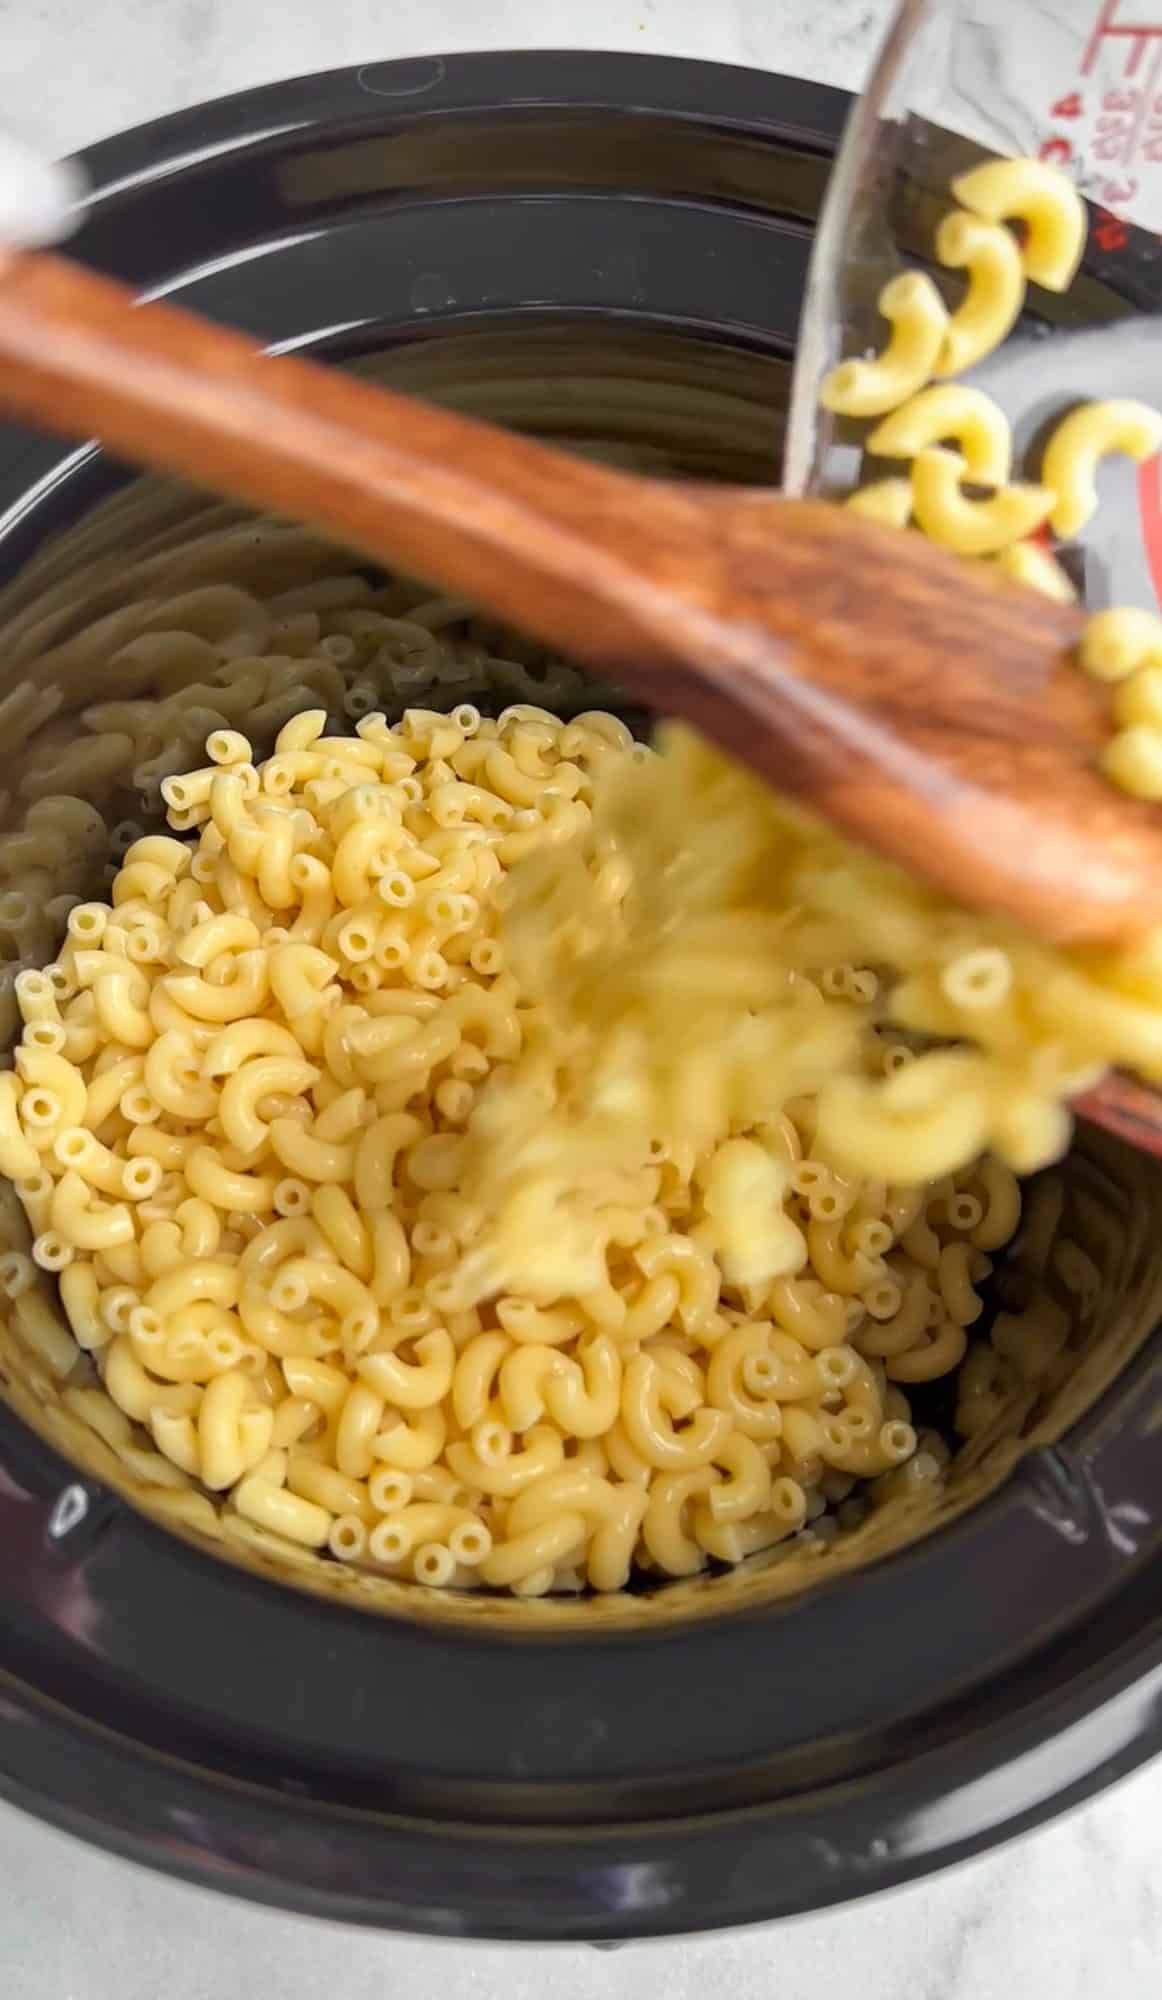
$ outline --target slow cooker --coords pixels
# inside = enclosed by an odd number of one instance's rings
[[[68,1445],[49,1379],[6,1333],[0,1341],[0,1792],[72,1832],[184,1877],[313,1914],[453,1936],[604,1941],[736,1924],[827,1905],[914,1876],[1040,1821],[1162,1748],[1162,1399],[1157,1168],[1090,1133],[1033,1205],[1038,1265],[1070,1327],[1068,1379],[965,1449],[942,1503],[930,1516],[871,1521],[810,1565],[755,1566],[594,1605],[338,1592],[318,1565],[228,1560],[202,1537],[163,1526],[142,1498]],[[392,62],[277,84],[145,126],[84,155],[94,194],[74,253],[150,295],[170,295],[285,348],[299,346],[554,437],[679,474],[771,480],[812,233],[847,101],[821,86],[710,64],[618,55],[519,53]],[[0,432],[0,609],[35,606],[37,580],[81,576],[73,622],[115,604],[118,575],[144,532],[178,532],[186,503],[83,446]],[[1131,245],[1102,282],[1137,300],[1150,265]]]

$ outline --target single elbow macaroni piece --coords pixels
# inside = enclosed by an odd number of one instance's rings
[[[1110,683],[1121,683],[1140,669],[1162,670],[1162,619],[1155,613],[1132,607],[1104,609],[1087,618],[1079,649],[1080,664],[1093,678]],[[1119,715],[1118,721],[1146,721],[1153,718],[1145,714]]]
[[[506,1333],[482,1332],[471,1339],[458,1355],[455,1365],[451,1395],[453,1414],[461,1429],[467,1431],[484,1418],[496,1389],[496,1377],[501,1363],[514,1345]]]
[[[42,1022],[60,1022],[60,1003],[52,983],[43,973],[28,968],[17,974],[13,989],[23,1021],[27,1024]]]
[[[139,1053],[125,1056],[93,1076],[87,1090],[84,1123],[92,1132],[102,1125],[120,1106],[124,1094],[140,1083],[144,1070],[144,1059]]]
[[[301,1095],[319,1080],[321,1071],[301,1059],[268,1054],[251,1057],[228,1077],[222,1088],[217,1114],[228,1143],[245,1153],[262,1148],[268,1141],[270,1122],[259,1115],[259,1101],[274,1094]]]
[[[202,1076],[211,1080],[220,1076],[230,1076],[244,1064],[256,1056],[284,1056],[293,1062],[302,1062],[302,1048],[288,1027],[282,1029],[276,1020],[255,1020],[237,1020],[214,1036],[202,1058]]]
[[[812,1220],[807,1226],[807,1243],[812,1269],[830,1293],[845,1297],[861,1291],[865,1285],[879,1274],[879,1260],[860,1248],[849,1250],[844,1245],[844,1231],[842,1219],[830,1220]]]
[[[958,209],[943,219],[935,236],[937,256],[944,267],[967,270],[968,284],[966,295],[950,318],[934,373],[942,378],[966,372],[998,347],[1016,323],[1024,303],[1025,279],[1020,246],[1010,228]]]
[[[435,1329],[415,1341],[416,1362],[409,1363],[395,1354],[364,1355],[357,1365],[360,1378],[398,1410],[423,1411],[441,1403],[451,1388],[455,1363],[455,1350],[450,1337],[444,1329]]]
[[[632,1251],[633,1261],[648,1280],[668,1274],[676,1278],[679,1288],[678,1318],[686,1334],[696,1336],[706,1330],[717,1316],[720,1293],[720,1278],[712,1253],[690,1237],[668,1232],[650,1235]]]
[[[549,1385],[565,1378],[573,1364],[556,1348],[530,1343],[516,1347],[505,1357],[499,1372],[499,1399],[506,1423],[518,1435],[531,1429],[546,1415]]]
[[[425,1128],[421,1121],[411,1113],[400,1111],[384,1115],[363,1131],[356,1147],[353,1178],[356,1196],[362,1211],[366,1214],[390,1208],[396,1197],[395,1179],[397,1159],[400,1153],[424,1136]]]
[[[270,1126],[270,1144],[277,1157],[288,1172],[310,1183],[349,1182],[353,1179],[356,1149],[353,1142],[328,1141],[305,1129],[293,1118],[282,1116],[272,1120]]]
[[[140,971],[126,962],[123,970],[104,973],[94,980],[92,988],[98,1026],[109,1040],[133,1048],[147,1048],[154,1040],[156,1031],[144,1003],[147,993],[146,983]]]
[[[150,1433],[160,1452],[189,1476],[195,1478],[200,1475],[200,1454],[197,1430],[192,1417],[156,1407],[150,1410],[146,1419]]]
[[[278,945],[269,954],[269,976],[271,989],[286,1019],[301,1040],[300,1020],[315,1014],[322,1004],[322,996],[335,979],[338,968],[335,959],[315,945],[293,942]]]
[[[261,945],[261,935],[257,925],[250,919],[234,912],[223,912],[204,919],[186,932],[176,947],[176,955],[183,964],[200,972],[223,954],[255,950]]]
[[[146,1053],[143,1079],[152,1099],[174,1118],[183,1122],[196,1123],[212,1117],[217,1109],[217,1092],[212,1085],[201,1080],[199,1053],[192,1040],[175,1030],[167,1030],[159,1034]]]
[[[863,517],[877,521],[886,526],[906,528],[911,518],[912,500],[910,479],[886,478],[857,489],[844,500],[845,507]]]
[[[710,1512],[717,1523],[741,1521],[765,1511],[769,1507],[771,1488],[771,1468],[759,1445],[754,1441],[737,1432],[729,1436],[717,1452],[713,1463],[726,1475],[708,1489],[707,1500]]]
[[[1054,495],[1050,521],[1056,535],[1070,539],[1084,527],[1097,509],[1096,470],[1099,460],[1112,453],[1124,453],[1137,463],[1153,457],[1162,447],[1162,414],[1142,403],[1126,399],[1112,399],[1080,405],[1058,424],[1046,447],[1042,464],[1042,482]]]
[[[86,1127],[69,1127],[60,1132],[53,1145],[53,1156],[62,1167],[80,1176],[90,1189],[115,1198],[142,1198],[156,1191],[163,1175],[159,1162],[142,1160],[130,1162],[122,1159],[102,1143]]]
[[[236,1305],[240,1295],[242,1280],[237,1265],[208,1260],[182,1262],[168,1269],[154,1281],[144,1301],[163,1322],[172,1319],[197,1302],[209,1301],[216,1306],[228,1309]]]
[[[84,1125],[87,1103],[87,1087],[79,1069],[63,1055],[51,1053],[22,1043],[15,1055],[16,1070],[25,1088],[20,1104],[21,1115],[27,1122],[29,1097],[40,1091],[55,1101],[55,1110],[51,1117],[38,1122],[37,1141],[41,1148],[49,1147],[64,1128]]]
[[[265,1002],[270,984],[267,952],[259,949],[242,951],[228,960],[228,968],[234,976],[217,986],[201,975],[167,975],[165,989],[175,1003],[196,1021],[216,1024],[236,1021],[259,1014]]]
[[[1069,179],[1059,170],[1045,162],[1029,159],[989,161],[952,181],[952,193],[964,208],[990,222],[1018,221],[1025,226],[1020,262],[1027,277],[1055,293],[1067,290],[1077,270],[1085,244],[1086,224],[1084,203]]]
[[[906,1280],[897,1309],[879,1323],[861,1330],[857,1336],[860,1351],[864,1356],[879,1359],[889,1358],[909,1351],[926,1339],[932,1305],[935,1296],[924,1271],[918,1271]]]
[[[981,1220],[972,1231],[972,1242],[986,1252],[1002,1247],[1015,1235],[1021,1218],[1022,1204],[1020,1184],[1010,1168],[990,1154],[984,1157],[977,1171],[977,1177],[983,1193],[985,1205]]]
[[[714,1348],[707,1373],[706,1394],[711,1406],[726,1413],[735,1431],[760,1444],[772,1444],[782,1435],[784,1424],[783,1407],[777,1393],[777,1370],[770,1367],[770,1323],[757,1322],[732,1330]]]
[[[60,1274],[59,1285],[62,1304],[78,1346],[86,1352],[93,1353],[107,1346],[112,1337],[111,1331],[102,1318],[100,1311],[100,1290],[92,1264],[73,1260]]]
[[[312,1195],[304,1188],[314,1218],[340,1264],[365,1284],[372,1279],[374,1266],[371,1236],[367,1225],[347,1191],[331,1182],[316,1187]],[[367,1303],[379,1303],[371,1294]]]
[[[340,1412],[335,1437],[335,1459],[339,1472],[353,1479],[365,1480],[375,1464],[373,1446],[382,1424],[385,1408],[384,1398],[365,1383],[357,1382],[351,1389]]]
[[[119,1245],[133,1243],[135,1233],[131,1210],[123,1202],[111,1205],[91,1203],[89,1186],[76,1172],[66,1170],[56,1184],[52,1197],[51,1212],[53,1229],[62,1241],[76,1249],[88,1251],[108,1251]]]
[[[20,1083],[11,1071],[0,1072],[0,1173],[17,1182],[39,1172],[39,1152],[24,1135],[19,1121]]]
[[[217,1210],[233,1214],[257,1215],[269,1212],[273,1202],[274,1180],[270,1175],[244,1173],[227,1168],[218,1151],[209,1146],[194,1146],[185,1162],[186,1181],[191,1192]]]
[[[706,1566],[706,1552],[687,1530],[686,1519],[695,1502],[712,1491],[719,1477],[713,1466],[705,1465],[685,1472],[659,1474],[650,1482],[642,1524],[642,1538],[649,1556],[665,1574],[674,1577],[694,1575]]]
[[[646,1462],[662,1469],[680,1471],[710,1463],[730,1432],[731,1420],[725,1412],[705,1406],[691,1414],[688,1398],[673,1377],[642,1352],[629,1360],[623,1380],[621,1418],[629,1442]],[[673,1419],[679,1414],[690,1418],[686,1430],[675,1430]]]
[[[480,1574],[484,1582],[494,1586],[517,1586],[535,1574],[566,1562],[583,1549],[587,1538],[585,1517],[576,1511],[562,1513],[517,1537],[495,1544],[480,1566]]]
[[[580,1439],[601,1437],[618,1417],[622,1379],[622,1363],[616,1346],[608,1334],[602,1333],[585,1340],[578,1349],[578,1360],[569,1361],[564,1375],[549,1378],[545,1393],[549,1414],[567,1435]]]
[[[803,1528],[807,1513],[807,1492],[793,1479],[783,1476],[772,1482],[770,1509],[744,1523],[717,1523],[705,1502],[695,1507],[694,1531],[698,1544],[706,1553],[722,1561],[738,1564],[749,1555],[765,1551]]]
[[[912,475],[913,509],[917,523],[929,539],[961,555],[988,555],[1031,533],[1048,518],[1054,505],[1054,493],[1044,487],[1017,484],[1005,485],[988,498],[974,499],[961,491],[967,468],[961,455],[939,448],[921,450],[913,462]]]
[[[937,1275],[938,1286],[947,1317],[958,1325],[967,1325],[978,1319],[984,1304],[975,1290],[975,1281],[991,1271],[991,1261],[977,1248],[970,1243],[959,1242],[946,1245],[942,1250]]]
[[[270,1283],[270,1299],[277,1309],[291,1314],[315,1303],[344,1323],[358,1315],[370,1321],[369,1338],[379,1330],[379,1314],[370,1291],[352,1271],[327,1258],[306,1256],[293,1258],[282,1264]]]
[[[777,1280],[770,1290],[770,1308],[773,1318],[782,1330],[791,1334],[806,1348],[812,1351],[835,1344],[842,1338],[846,1322],[844,1298],[829,1289],[818,1279],[805,1277]]]
[[[323,1508],[260,1477],[257,1470],[242,1478],[232,1492],[232,1504],[242,1517],[286,1541],[308,1549],[321,1549],[327,1544],[334,1518]]]
[[[892,325],[891,337],[882,354],[874,360],[855,359],[842,362],[825,377],[818,396],[823,406],[837,414],[855,417],[883,416],[923,388],[934,371],[948,325],[948,315],[934,283],[923,273],[906,272],[889,282],[878,298],[879,311]]]
[[[888,1380],[899,1383],[914,1383],[938,1379],[958,1367],[967,1350],[967,1337],[964,1326],[951,1319],[946,1319],[929,1342],[887,1360],[885,1366]]]
[[[1103,750],[1099,760],[1102,771],[1118,788],[1133,797],[1153,802],[1162,801],[1162,728],[1143,723],[1119,729]]]
[[[477,1490],[491,1498],[511,1499],[564,1462],[564,1445],[560,1433],[551,1426],[537,1426],[525,1433],[519,1450],[514,1450],[494,1463],[482,1460],[470,1444],[455,1441],[447,1445],[446,1455],[449,1466],[466,1487]]]
[[[1011,435],[1008,421],[1001,409],[982,391],[960,384],[927,387],[880,422],[866,439],[866,450],[878,456],[912,459],[923,450],[942,444],[952,444],[963,457],[966,477],[974,482],[995,486],[1005,485],[1011,471]]]
[[[198,1408],[202,1393],[194,1383],[166,1384],[150,1376],[135,1355],[132,1343],[126,1335],[118,1335],[106,1349],[103,1370],[104,1385],[116,1406],[135,1422],[145,1422],[153,1409],[162,1408],[178,1414],[189,1415]]]
[[[232,1487],[257,1466],[270,1447],[273,1425],[273,1410],[253,1404],[250,1384],[246,1376],[235,1370],[214,1377],[204,1391],[196,1420],[202,1482],[214,1492]]]

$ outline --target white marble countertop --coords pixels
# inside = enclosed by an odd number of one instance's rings
[[[1155,1868],[1162,1784],[1159,1764],[1045,1831],[922,1884],[834,1914],[709,1941],[635,1947],[605,1956],[580,1948],[514,1950],[393,1939],[254,1909],[157,1877],[84,1847],[0,1804],[0,1992],[14,2000],[235,2000],[305,2000],[331,1988],[348,2000],[377,2000],[397,1989],[413,2000],[524,2000],[627,1995],[641,1983],[663,1980],[672,2000],[755,2000],[774,1991],[803,2000],[857,1992],[861,2000],[1043,2000],[1136,2000],[1155,1990],[1162,1945],[1162,1891]],[[68,151],[123,127],[201,99],[295,73],[438,49],[528,46],[623,47],[746,62],[851,87],[861,82],[887,11],[886,0],[535,0],[430,0],[412,7],[375,0],[24,0],[0,0],[0,123],[52,154]],[[1018,91],[997,98],[996,124],[1017,147],[1030,124]],[[994,49],[1001,0],[976,0],[980,49]],[[1042,0],[1040,11],[1059,27],[1074,0]]]

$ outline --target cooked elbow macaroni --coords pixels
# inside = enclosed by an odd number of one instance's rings
[[[876,455],[910,460],[930,447],[951,441],[962,455],[966,477],[973,481],[994,486],[1003,485],[1009,478],[1011,463],[1011,436],[1008,422],[1000,408],[983,392],[960,383],[926,388],[882,420],[866,441],[867,450]]]
[[[987,497],[974,498],[961,490],[969,469],[961,454],[940,448],[921,450],[912,462],[912,509],[917,524],[930,539],[964,556],[990,555],[1034,532],[1049,515],[1054,503],[1052,491],[1025,483],[1004,485]]]
[[[805,1096],[728,1129],[705,1117],[706,1068],[686,1078],[687,1109],[639,1133],[631,1116],[613,1150],[580,1138],[570,1196],[556,1215],[552,1157],[540,1182],[520,1179],[563,1050],[523,978],[519,923],[508,944],[509,871],[533,846],[552,856],[556,803],[566,798],[586,834],[612,772],[636,770],[640,749],[614,717],[592,712],[569,722],[520,704],[491,721],[463,703],[448,716],[412,709],[395,729],[373,712],[348,736],[327,737],[318,708],[285,724],[264,764],[235,731],[210,736],[212,771],[255,774],[233,790],[167,777],[170,821],[207,802],[191,843],[142,835],[127,846],[107,904],[78,905],[50,976],[20,975],[13,997],[26,1025],[2,1101],[3,1139],[37,1235],[31,1271],[58,1272],[69,1335],[10,1256],[23,1334],[61,1374],[87,1354],[106,1391],[70,1390],[76,1413],[156,1485],[199,1484],[244,1534],[435,1586],[492,1587],[535,1596],[559,1588],[621,1589],[635,1567],[676,1576],[773,1548],[802,1531],[835,1477],[877,1482],[917,1449],[898,1382],[927,1380],[960,1360],[989,1259],[969,1238],[989,1211],[1016,1227],[1017,1183],[999,1161],[970,1161],[914,1195],[816,1158],[821,1101]],[[800,1094],[857,1038],[881,1069],[899,1038],[880,1029],[879,982],[846,958],[803,987],[820,1019],[793,1066]],[[723,934],[757,1005],[755,1048],[738,1048],[737,1093],[766,1058],[776,969],[765,924]],[[626,884],[601,853],[588,880],[602,908],[617,910]],[[93,1025],[77,1059],[64,1053],[75,1020]],[[497,1143],[521,1171],[491,1184]],[[927,1267],[905,1247],[923,1227],[934,1251]],[[696,928],[686,940],[693,970],[705,945]]]
[[[1084,203],[1067,177],[1047,163],[1031,159],[991,160],[955,179],[951,191],[964,208],[992,223],[1016,221],[1024,225],[1025,234],[1020,254],[1025,276],[1046,288],[1060,293],[1067,290],[1076,272],[1084,248],[1086,227]]]
[[[1141,403],[1120,398],[1079,406],[1057,426],[1045,450],[1042,466],[1042,482],[1055,496],[1050,520],[1056,534],[1065,540],[1079,533],[1097,508],[1096,467],[1101,458],[1113,452],[1124,453],[1139,463],[1162,449],[1162,414]]]
[[[894,409],[922,388],[934,371],[948,327],[948,316],[935,285],[923,273],[907,272],[892,280],[881,292],[878,303],[880,313],[892,325],[892,333],[884,352],[873,360],[856,359],[839,363],[825,378],[820,391],[822,405],[840,415],[856,417],[879,416]]]
[[[1025,297],[1025,279],[1020,249],[1014,235],[1003,223],[991,222],[958,210],[944,218],[937,231],[936,252],[942,266],[968,271],[968,287],[964,298],[950,317],[934,371],[939,378],[955,375],[971,368],[1000,345],[1019,317]]]

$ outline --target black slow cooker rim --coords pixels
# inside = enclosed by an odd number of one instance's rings
[[[341,68],[267,84],[188,107],[96,142],[76,155],[91,190],[81,239],[70,252],[144,288],[166,274],[168,246],[163,233],[146,229],[113,242],[104,229],[103,203],[112,196],[123,202],[164,194],[167,180],[218,169],[240,155],[250,164],[266,153],[277,154],[281,142],[317,132],[320,145],[333,147],[381,129],[391,108],[398,125],[422,126],[428,117],[595,110],[665,117],[697,128],[762,135],[824,160],[832,156],[848,112],[849,94],[821,84],[698,59],[561,49],[462,52]],[[229,224],[235,234],[246,225],[245,211]]]
[[[36,1593],[6,1605],[0,1632],[0,1793],[119,1852],[199,1881],[316,1914],[447,1934],[598,1940],[746,1922],[838,1901],[912,1876],[1037,1822],[1162,1748],[1158,1707],[1161,1622],[1141,1615],[1149,1558],[1109,1525],[1135,1484],[1112,1413],[1140,1389],[1151,1364],[1143,1356],[1094,1417],[1107,1452],[1042,1454],[971,1520],[1010,1559],[1009,1576],[1064,1563],[1077,1599],[1120,1631],[1112,1650],[1061,1664],[1068,1635],[1048,1626],[1010,1694],[973,1711],[979,1670],[945,1693],[942,1729],[907,1742],[896,1696],[888,1766],[846,1778],[836,1762],[772,1795],[713,1810],[704,1789],[713,1759],[687,1769],[695,1812],[683,1817],[665,1772],[618,1787],[618,1821],[547,1824],[538,1806],[479,1778],[461,1798],[436,1784],[404,1814],[386,1786],[379,1798],[278,1761],[280,1743],[234,1746],[194,1698],[162,1715],[172,1748],[130,1733],[134,1703],[150,1701],[81,1631],[69,1660],[48,1646]],[[633,109],[776,136],[822,154],[834,147],[848,100],[830,89],[732,67],[643,56],[520,51],[373,65],[265,86],[119,134],[81,155],[96,190],[147,192],[226,152],[244,159],[292,131],[378,130],[388,109],[433,116],[481,103]],[[214,1628],[229,1634],[245,1594],[257,1609],[275,1602],[338,1642],[354,1626],[415,1641],[406,1680],[413,1700],[444,1652],[465,1676],[522,1659],[547,1688],[563,1678],[560,1641],[406,1629],[248,1579],[173,1541],[97,1489],[83,1490],[65,1463],[0,1412],[0,1512],[18,1509],[48,1556],[47,1577],[78,1579],[106,1621],[122,1612],[117,1576],[176,1608],[185,1594]],[[612,1634],[579,1644],[568,1701],[536,1718],[542,1797],[592,1791],[596,1757],[573,1739],[588,1678],[620,1674],[632,1652],[652,1651],[664,1703],[666,1676],[691,1629],[656,1635]],[[870,1602],[868,1576],[823,1587],[813,1598],[701,1627],[719,1661],[709,1687],[728,1699],[730,1647],[745,1648],[751,1687],[779,1640],[803,1641],[806,1603],[828,1604],[838,1588]],[[939,1575],[939,1547],[959,1534],[951,1528],[871,1572],[893,1603],[868,1623],[868,1662],[890,1670],[917,1577]],[[96,228],[86,228],[85,253],[143,283],[165,275],[168,244],[148,240],[149,271],[120,267]],[[84,1519],[62,1534],[61,1490],[82,1491]],[[989,1640],[998,1675],[1014,1649],[1001,1616]]]
[[[5,1756],[0,1797],[93,1845],[189,1882],[299,1914],[403,1932],[504,1942],[605,1944],[726,1929],[821,1910],[904,1884],[1032,1831],[1132,1772],[1158,1744],[1162,1667],[1143,1677],[1138,1660],[1122,1661],[1100,1707],[1089,1707],[1089,1690],[1054,1711],[1051,1731],[1019,1729],[997,1737],[981,1762],[948,1748],[925,1769],[922,1786],[894,1781],[871,1797],[865,1787],[835,1786],[820,1796],[673,1823],[563,1830],[553,1825],[498,1828],[353,1814],[298,1797],[291,1786],[265,1790],[207,1775],[173,1758],[144,1759],[93,1722],[79,1724],[25,1689],[10,1703],[7,1676],[0,1672],[0,1717],[22,1731],[16,1756]],[[1059,1748],[1067,1738],[1077,1774],[1063,1782]],[[1019,1769],[1027,1797],[1018,1805],[1012,1781]]]
[[[699,58],[548,46],[534,49],[457,51],[309,72],[208,99],[121,130],[74,154],[95,193],[157,178],[239,146],[250,147],[280,133],[323,126],[331,136],[351,123],[383,124],[385,105],[396,104],[401,111],[500,108],[617,108],[665,112],[728,129],[768,129],[790,143],[831,156],[852,103],[851,93],[810,79]]]

